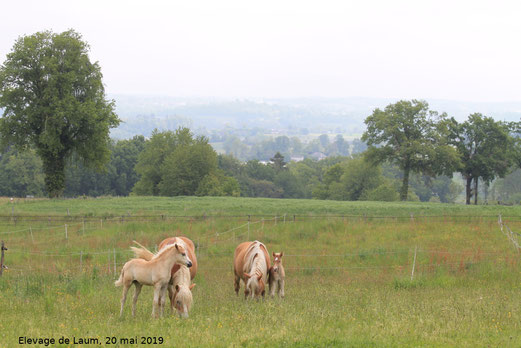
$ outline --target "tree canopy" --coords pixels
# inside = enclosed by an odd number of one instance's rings
[[[400,200],[406,200],[408,195],[409,177],[411,172],[435,175],[443,174],[450,175],[458,161],[458,157],[455,150],[448,142],[442,120],[446,118],[445,114],[440,115],[436,112],[429,110],[427,102],[418,100],[406,101],[402,100],[394,104],[387,105],[384,110],[376,109],[365,121],[367,128],[362,137],[368,146],[366,154],[368,159],[376,163],[381,163],[387,161],[394,163],[403,171],[402,187],[400,191]]]
[[[473,194],[475,198],[475,204],[477,204],[477,194],[478,182],[480,178],[486,182],[489,183],[497,177],[504,177],[512,165],[514,159],[512,150],[515,144],[514,140],[510,133],[512,125],[504,122],[494,120],[493,118],[484,116],[479,113],[470,114],[466,121],[462,123],[458,123],[455,119],[450,119],[450,136],[451,142],[457,150],[461,159],[461,163],[458,170],[462,175],[466,182],[466,204],[470,204],[471,198]],[[474,189],[470,186],[474,180]]]
[[[59,34],[47,31],[19,38],[0,69],[0,106],[4,109],[3,116],[0,120],[0,132],[3,145],[13,144],[19,148],[33,147],[42,160],[45,177],[45,186],[50,197],[59,197],[65,188],[65,161],[75,154],[89,167],[101,169],[109,159],[109,129],[118,126],[120,121],[114,111],[114,102],[106,100],[99,63],[91,63],[88,55],[89,47],[75,31],[70,30]]]

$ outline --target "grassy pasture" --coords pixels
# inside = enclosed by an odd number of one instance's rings
[[[243,198],[228,197],[109,197],[77,199],[35,199],[15,198],[12,204],[7,197],[0,198],[0,216],[9,217],[14,213],[15,216],[47,216],[66,217],[68,212],[71,217],[112,217],[124,215],[137,216],[192,216],[267,215],[285,214],[292,215],[334,215],[399,216],[408,217],[412,214],[418,216],[448,215],[469,216],[496,216],[500,213],[506,216],[521,216],[521,206],[500,206],[496,205],[478,206],[468,206],[457,204],[427,203],[417,202],[362,202],[328,201],[296,199]]]
[[[195,198],[187,199],[133,198],[18,202],[17,210],[25,203],[23,214],[60,216],[70,206],[71,213],[90,217],[86,222],[24,219],[0,221],[0,235],[7,242],[6,264],[10,267],[0,279],[0,347],[14,346],[20,336],[47,338],[98,338],[103,346],[107,338],[115,337],[118,347],[123,338],[162,337],[165,346],[354,346],[446,346],[450,347],[501,346],[519,347],[521,343],[521,324],[519,254],[499,229],[497,219],[481,217],[499,212],[501,207],[472,207],[450,206],[458,217],[451,216],[449,208],[438,204],[357,203],[309,201]],[[170,316],[157,320],[151,320],[152,289],[144,288],[138,302],[137,318],[130,317],[131,295],[127,301],[124,317],[118,318],[121,289],[113,285],[122,265],[131,255],[128,248],[134,238],[152,248],[165,236],[187,234],[198,246],[199,271],[195,280],[194,305],[189,320]],[[235,246],[248,238],[264,241],[270,251],[285,251],[286,298],[247,302],[233,293],[232,257]],[[178,218],[125,220],[93,218],[116,216],[124,212],[132,216],[150,214],[211,216],[205,219]],[[519,233],[521,227],[516,208],[509,207],[503,213],[510,228]],[[251,213],[255,209],[266,218],[252,217],[249,226],[247,217],[216,217]],[[300,215],[294,223],[291,218],[274,220],[273,215],[281,212]],[[325,213],[362,216],[313,218],[307,215]],[[410,279],[416,249],[414,280]],[[410,218],[411,211],[418,217]],[[68,226],[65,240],[65,222]]]

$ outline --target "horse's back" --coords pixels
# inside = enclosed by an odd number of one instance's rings
[[[160,250],[167,245],[178,243],[182,245],[187,250],[188,256],[192,262],[192,267],[189,268],[190,272],[191,279],[193,280],[197,272],[197,260],[195,252],[195,246],[193,242],[189,238],[182,236],[178,237],[170,237],[163,240],[159,245],[159,250]],[[180,265],[177,264],[176,263],[172,269],[172,276],[180,269]]]
[[[234,268],[235,274],[239,277],[243,278],[243,268],[245,263],[246,255],[247,251],[253,242],[243,242],[236,247],[234,255]]]
[[[235,274],[239,277],[244,278],[244,267],[247,262],[250,252],[255,249],[255,244],[258,243],[259,249],[263,252],[264,256],[266,262],[267,270],[269,270],[271,266],[269,265],[271,264],[269,254],[264,244],[258,241],[252,242],[244,242],[238,245],[235,251],[234,258],[234,268]]]

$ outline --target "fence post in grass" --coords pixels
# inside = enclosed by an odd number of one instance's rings
[[[294,213],[293,218],[293,222],[297,221],[296,220],[296,216]]]
[[[114,267],[114,278],[116,275],[116,258],[115,247],[113,250]]]
[[[3,239],[1,242],[1,249],[0,266],[0,276],[2,276],[4,267],[4,251],[8,250],[5,246]]]
[[[283,218],[284,220],[283,222],[285,225],[286,221],[286,214],[284,214]]]
[[[100,219],[100,228],[103,229],[103,219]]]
[[[85,233],[85,220],[83,217],[83,236]]]
[[[31,238],[33,243],[34,243],[34,239],[32,231],[32,227],[28,228],[30,229]]]
[[[414,273],[415,269],[415,265],[417,253],[417,246],[415,246],[415,250],[414,254],[413,265],[411,275],[411,281],[413,281]]]
[[[68,237],[67,224],[65,224],[65,237],[67,241],[68,239]]]

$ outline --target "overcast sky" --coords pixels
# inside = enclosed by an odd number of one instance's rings
[[[521,101],[521,1],[443,1],[368,1],[240,0],[130,1],[126,0],[52,1],[1,1],[0,40],[0,59],[2,63],[18,37],[49,29],[57,33],[73,27],[91,45],[91,59],[100,63],[108,93],[143,94],[157,94],[183,97],[206,96],[238,98],[251,97],[369,97],[443,99],[473,101]]]

